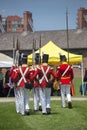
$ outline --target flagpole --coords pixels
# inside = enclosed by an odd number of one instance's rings
[[[68,28],[68,8],[66,8],[66,27],[67,39],[67,50],[68,56],[67,54],[68,59],[67,60],[69,64],[69,41]]]
[[[13,64],[15,64],[15,41],[13,36]]]
[[[41,57],[40,59],[41,55],[41,36],[40,34],[40,38],[39,47],[39,55],[40,53],[39,60],[39,64],[41,64]]]

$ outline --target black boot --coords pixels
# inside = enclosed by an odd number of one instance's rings
[[[71,109],[72,107],[72,103],[70,102],[68,102],[68,108]]]
[[[29,109],[26,109],[25,111],[25,115],[30,115]]]
[[[42,108],[43,107],[39,106],[39,111],[42,111]]]
[[[50,108],[46,108],[47,114],[51,114],[51,112]]]

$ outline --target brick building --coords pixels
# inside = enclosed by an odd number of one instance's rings
[[[86,28],[87,30],[87,9],[83,8],[80,8],[78,11],[78,15],[77,22],[78,20],[77,27],[79,29],[85,29]]]
[[[40,40],[41,42],[41,47],[45,45],[45,44],[51,40],[52,41],[58,46],[63,49],[67,51],[67,37],[66,30],[57,30],[35,31],[32,34],[32,31],[29,31],[29,28],[32,27],[32,13],[30,18],[29,20],[29,16],[30,16],[28,12],[24,12],[23,17],[23,18],[18,17],[14,18],[20,21],[25,19],[25,23],[23,20],[23,27],[24,31],[22,33],[22,29],[20,32],[18,27],[15,31],[11,32],[4,33],[0,33],[0,53],[3,53],[11,57],[13,57],[13,38],[15,38],[15,42],[17,41],[17,37],[18,38],[20,45],[20,51],[26,53],[31,54],[32,52],[32,47],[34,39],[35,39],[36,45],[36,51],[39,47]],[[68,30],[69,38],[69,52],[77,54],[82,54],[83,56],[83,65],[84,71],[86,67],[87,69],[87,27],[86,23],[82,22],[80,24],[80,21],[84,21],[86,22],[82,16],[84,16],[83,14],[85,14],[85,19],[86,19],[86,15],[87,9],[81,8],[78,11],[78,27],[79,28],[75,29]],[[76,77],[81,77],[81,70],[76,69],[74,70],[75,76]],[[3,21],[6,21],[6,18],[3,18]],[[28,20],[30,24],[28,27]],[[84,11],[82,10],[86,10],[86,12]],[[1,21],[1,17],[0,19]],[[84,13],[81,13],[82,12]],[[5,29],[5,26],[4,27]]]
[[[23,17],[21,17],[14,15],[16,16],[12,16],[2,17],[0,14],[0,28],[2,32],[16,32],[31,31],[32,33],[33,29],[33,26],[32,13],[28,11],[26,11],[23,13]]]

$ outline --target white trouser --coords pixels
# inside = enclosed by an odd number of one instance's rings
[[[20,106],[19,102],[20,98],[20,89],[18,88],[14,88],[15,101],[16,108],[16,112],[19,113],[20,113]]]
[[[71,98],[70,89],[70,85],[65,84],[60,86],[61,90],[61,97],[62,103],[62,107],[66,107],[65,98],[66,95],[68,103],[70,101],[71,103]]]
[[[40,89],[39,93],[40,91],[40,97],[42,109],[42,113],[46,113],[46,102],[45,98],[46,100],[45,96],[45,92],[46,88],[40,88],[39,91]]]
[[[24,88],[21,88],[20,86],[19,95],[20,95],[19,100],[20,108],[20,112],[23,116],[25,114],[24,103]]]
[[[40,89],[39,91],[40,88],[34,88],[32,89],[33,93],[33,97],[34,105],[34,110],[38,110],[38,105],[41,106],[40,97],[40,92],[39,94]]]
[[[14,88],[15,97],[16,109],[17,113],[19,113],[20,112],[23,116],[25,114],[25,110],[28,109],[29,109],[29,92],[30,90],[25,88],[17,87],[19,88]]]
[[[45,91],[45,96],[46,100],[45,98],[46,102],[46,108],[50,108],[50,100],[51,92],[51,88],[46,88]]]
[[[30,109],[29,106],[30,100],[29,102],[29,97],[30,89],[28,89],[24,88],[24,110]]]

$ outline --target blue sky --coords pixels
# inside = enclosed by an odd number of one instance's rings
[[[82,7],[87,8],[87,0],[4,0],[0,1],[0,14],[2,14],[2,16],[15,15],[17,15],[23,17],[23,13],[24,11],[28,11],[32,12],[33,22],[34,27],[34,31],[55,30],[65,30],[66,28],[66,8],[68,8],[68,28],[70,29],[74,29],[76,28],[77,18],[77,12],[80,7]]]

